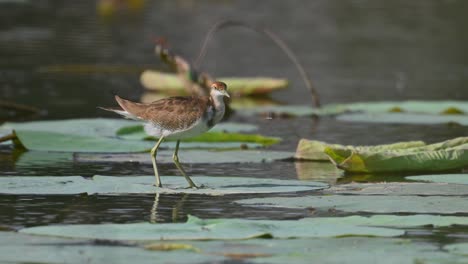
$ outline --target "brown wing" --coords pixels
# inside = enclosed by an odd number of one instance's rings
[[[123,109],[132,115],[144,120],[149,121],[162,127],[162,128],[174,130],[187,128],[194,124],[197,120],[203,117],[208,107],[212,106],[211,102],[208,97],[171,97],[163,99],[147,104],[137,103],[126,100],[116,96],[116,100]]]

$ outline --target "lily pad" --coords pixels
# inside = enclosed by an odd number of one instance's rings
[[[296,220],[285,220],[281,221],[267,220],[221,219],[212,219],[204,220],[191,216],[186,223],[177,223],[157,224],[143,223],[121,224],[75,225],[42,226],[22,229],[20,233],[39,235],[93,239],[126,240],[212,240],[233,240],[271,237],[276,238],[334,237],[341,236],[375,236],[390,237],[403,235],[405,231],[396,229],[378,227],[360,226],[352,224],[347,224],[346,220],[340,221],[341,217],[330,225],[327,218],[315,218]]]
[[[285,88],[288,84],[287,80],[283,79],[262,77],[240,78],[231,78],[221,77],[217,80],[227,83],[229,92],[234,95],[260,95],[269,93],[273,91]],[[140,81],[145,88],[152,90],[163,91],[169,93],[175,93],[179,94],[185,92],[184,85],[181,79],[175,74],[165,73],[152,70],[146,70],[141,74]]]
[[[94,152],[103,153],[117,153],[140,152],[147,152],[155,145],[155,141],[149,141],[127,140],[116,138],[104,137],[84,136],[47,132],[23,130],[16,130],[15,133],[18,139],[18,144],[28,150],[43,151],[68,152],[86,152],[90,153]],[[251,148],[256,148],[264,145],[250,142],[185,142],[179,146],[183,149],[190,148],[225,149],[238,149],[242,147]],[[161,145],[162,148],[175,148],[176,142],[163,142]],[[269,143],[276,139],[270,138],[265,138],[264,141]]]
[[[390,144],[379,145],[371,146],[347,146],[336,144],[330,144],[325,142],[305,139],[301,139],[298,144],[294,158],[303,160],[329,161],[329,156],[325,152],[326,147],[334,148],[345,149],[351,152],[367,151],[371,151],[375,152],[382,151],[401,150],[416,147],[421,147],[427,145],[422,141],[415,141],[401,142]]]
[[[225,177],[193,176],[192,179],[201,187],[198,189],[187,189],[187,183],[182,176],[170,177],[162,176],[163,188],[158,188],[154,186],[155,176],[129,176],[125,177],[101,176],[95,176],[89,179],[78,176],[46,176],[24,177],[17,176],[13,177],[0,177],[0,193],[9,194],[77,194],[81,193],[96,194],[118,194],[141,193],[185,193],[215,195],[220,195],[246,193],[274,193],[318,190],[328,187],[327,184],[316,182],[309,182],[305,183],[300,181],[292,180],[263,179],[255,178]]]
[[[468,114],[468,101],[421,101],[411,100],[409,101],[393,101],[371,102],[361,102],[345,104],[334,104],[325,106],[325,108],[333,108],[340,109],[341,112],[354,112],[359,111],[371,113],[383,113],[396,112],[393,110],[398,109],[398,112],[413,113],[422,113],[434,115],[445,114],[448,112],[453,112],[457,110],[456,112]]]
[[[210,132],[228,132],[232,133],[245,132],[250,132],[258,130],[258,126],[250,124],[237,123],[231,122],[224,122],[219,124],[218,124],[211,129]],[[120,137],[128,139],[135,139],[142,140],[148,137],[143,128],[140,122],[135,122],[134,124],[127,126],[122,126],[117,130],[115,134]]]
[[[310,106],[302,105],[272,106],[260,107],[238,111],[242,114],[250,115],[255,114],[271,113],[276,115],[301,116],[306,116],[315,115],[320,116],[339,115],[338,120],[369,122],[377,122],[381,119],[385,122],[420,124],[436,124],[454,122],[467,125],[468,121],[468,102],[462,101],[417,101],[387,102],[361,102],[345,104],[332,104],[326,105],[320,108],[314,108]],[[364,112],[361,114],[352,112]],[[350,112],[354,114],[344,114]],[[457,113],[457,115],[448,113]]]
[[[330,145],[326,147],[324,151],[338,168],[342,169],[348,172],[396,172],[419,171],[443,171],[457,169],[461,169],[468,166],[468,137],[462,137],[430,145],[400,149],[379,150],[371,149],[356,149],[344,147],[337,145]]]
[[[28,150],[41,151],[72,152],[107,152],[112,153],[135,152],[139,152],[148,151],[152,148],[154,144],[150,142],[140,141],[131,141],[105,137],[84,136],[69,134],[64,134],[49,132],[22,130],[14,130],[18,140],[17,144],[18,144]]]
[[[362,195],[381,195],[398,196],[402,195],[407,196],[412,196],[416,195],[421,196],[439,195],[446,196],[468,196],[468,186],[456,184],[434,183],[424,183],[390,182],[384,182],[382,183],[353,183],[333,186],[325,191],[325,193],[330,194]],[[419,176],[415,176],[414,179],[417,180]]]
[[[184,263],[188,260],[192,263],[217,263],[225,261],[247,261],[251,263],[309,263],[311,259],[318,263],[349,263],[412,264],[420,262],[425,263],[466,263],[462,243],[445,246],[443,251],[436,245],[407,239],[393,238],[378,238],[358,237],[330,238],[274,239],[257,239],[233,241],[187,241],[179,242],[199,250],[155,251],[144,250],[141,245],[148,246],[154,243],[149,244],[145,242],[132,242],[114,243],[110,246],[104,243],[97,244],[91,240],[63,238],[30,235],[12,232],[1,232],[0,237],[0,260],[7,263],[68,263],[72,264],[91,263],[106,263],[125,264],[129,263],[154,264],[156,259],[169,263]],[[156,242],[165,245],[171,242]]]
[[[410,176],[406,177],[406,179],[418,181],[423,181],[441,183],[448,183],[461,184],[468,185],[468,174],[440,174],[438,175],[430,175],[414,176]]]
[[[341,121],[353,122],[372,123],[404,124],[424,125],[428,125],[445,124],[453,123],[461,125],[466,126],[468,125],[468,115],[435,115],[427,114],[405,113],[352,113],[350,114],[345,114],[337,116],[337,119]]]
[[[90,119],[71,119],[47,121],[37,121],[16,123],[10,122],[4,123],[0,128],[12,130],[23,130],[45,132],[50,132],[62,134],[86,136],[91,136],[114,137],[116,133],[120,128],[128,126],[138,125],[139,122],[130,120],[120,119],[98,118],[94,118]]]
[[[434,196],[425,197],[417,196],[403,196],[351,195],[330,195],[328,196],[285,197],[256,198],[237,201],[237,203],[257,207],[273,207],[296,208],[314,208],[322,210],[326,210],[333,209],[346,212],[391,213],[424,213],[445,214],[468,213],[468,197],[456,197]]]
[[[7,131],[15,130],[17,136],[19,141],[15,143],[29,150],[46,151],[69,152],[107,152],[111,153],[134,152],[140,152],[147,151],[153,147],[156,142],[142,142],[140,139],[147,137],[143,130],[140,122],[132,121],[121,119],[101,119],[79,119],[48,121],[42,121],[19,123],[7,123],[0,127],[1,131],[9,130]],[[198,138],[190,139],[181,144],[181,148],[188,148],[229,149],[245,147],[252,148],[274,144],[280,140],[279,138],[237,133],[229,134],[215,131],[250,131],[258,128],[254,125],[234,123],[227,123],[220,126],[214,130],[214,134],[200,135]],[[162,148],[175,148],[175,142],[163,142]],[[120,134],[125,135],[120,138],[116,138],[116,134]],[[129,139],[138,139],[130,142]]]
[[[165,263],[180,263],[190,259],[189,263],[197,263],[220,262],[226,259],[224,256],[199,254],[191,251],[183,250],[165,252],[145,250],[142,246],[138,246],[133,242],[125,242],[120,244],[110,241],[107,243],[104,241],[98,242],[89,240],[39,236],[30,235],[13,232],[0,232],[0,261],[3,263],[30,263],[59,264],[63,263],[74,264],[80,264],[84,263],[95,264],[107,263],[120,264],[136,263],[141,264],[154,264],[156,260],[164,260]]]
[[[291,158],[294,154],[291,152],[259,150],[241,150],[221,151],[199,150],[186,150],[182,151],[179,151],[179,157],[181,162],[194,164],[205,163],[215,164],[224,163],[262,163]],[[79,153],[75,155],[76,160],[80,162],[135,162],[151,164],[150,154],[147,153],[129,154],[83,154]],[[172,154],[173,156],[173,151],[160,150],[162,151],[158,151],[157,158],[158,163],[173,163]]]
[[[223,132],[229,130],[236,130],[243,129],[244,127],[240,125],[231,125],[227,124],[218,128],[213,130],[194,137],[182,140],[182,142],[235,142],[252,143],[265,146],[271,145],[279,142],[282,139],[275,137],[268,137],[256,134],[248,134],[229,132]],[[131,126],[129,127],[124,127],[118,130],[117,134],[120,138],[132,140],[156,140],[155,138],[147,135],[144,131],[143,126]],[[246,124],[245,128],[248,128],[250,126]]]

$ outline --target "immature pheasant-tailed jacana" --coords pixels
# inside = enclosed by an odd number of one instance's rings
[[[102,108],[102,109],[114,112],[130,119],[145,121],[144,129],[146,133],[159,139],[156,144],[151,150],[151,156],[157,187],[162,187],[156,161],[157,150],[164,139],[177,139],[175,150],[173,156],[173,160],[178,169],[185,178],[191,188],[198,188],[183,169],[179,162],[178,153],[180,139],[196,136],[209,130],[223,118],[225,111],[224,96],[229,97],[226,84],[222,82],[215,82],[211,85],[210,96],[202,97],[189,96],[185,97],[180,96],[165,98],[148,104],[138,103],[123,99],[116,95],[115,98],[121,109]]]

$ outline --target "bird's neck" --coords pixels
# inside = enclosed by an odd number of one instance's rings
[[[223,98],[225,96],[219,95],[211,95],[211,100],[213,104],[215,110],[215,114],[213,118],[214,124],[220,122],[224,115],[225,111],[225,104]]]

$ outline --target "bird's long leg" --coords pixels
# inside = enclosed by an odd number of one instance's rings
[[[192,188],[197,188],[197,187],[194,183],[189,176],[187,176],[185,172],[179,162],[178,153],[179,146],[180,142],[180,140],[177,140],[176,147],[173,156],[173,160],[176,166],[179,170],[181,173],[185,178],[189,184],[189,187]]]
[[[151,156],[154,172],[156,179],[156,186],[158,187],[162,187],[161,181],[160,180],[160,176],[159,176],[157,167],[156,163],[156,159],[157,151],[160,145],[164,138],[165,137],[161,136],[156,144],[151,150]]]

